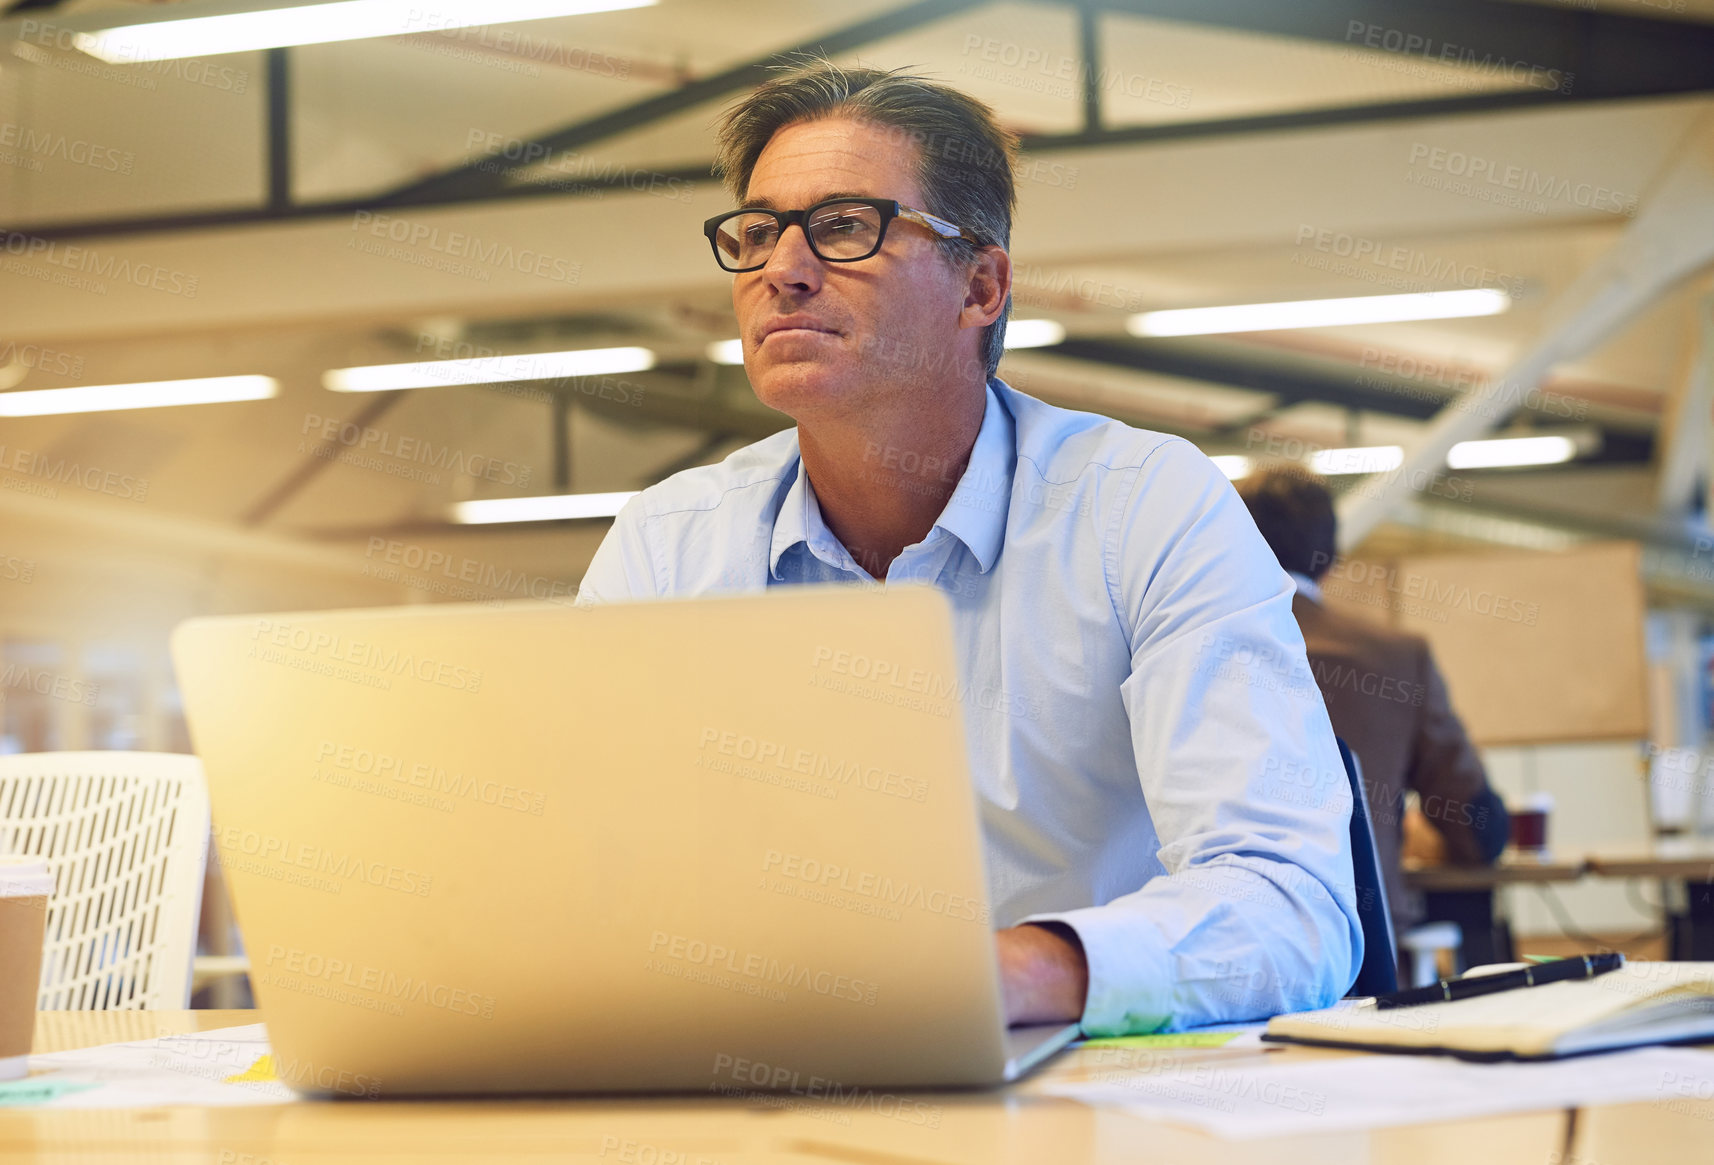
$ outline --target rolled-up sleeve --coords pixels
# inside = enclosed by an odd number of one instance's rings
[[[1109,589],[1131,651],[1131,673],[1121,687],[1140,784],[1159,842],[1163,875],[1103,905],[1031,918],[1065,923],[1077,933],[1089,964],[1090,984],[1082,1025],[1088,1035],[1115,1035],[1255,1019],[1333,1003],[1349,988],[1363,954],[1349,847],[1350,791],[1332,730],[1290,607],[1293,589],[1232,487],[1206,457],[1184,442],[1170,441],[1121,478],[1105,543]]]

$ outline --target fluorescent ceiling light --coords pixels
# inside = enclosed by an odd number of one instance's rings
[[[428,361],[330,370],[323,375],[323,387],[335,392],[369,392],[455,385],[486,384],[639,372],[655,367],[655,354],[643,347],[616,347],[548,353],[498,356],[444,361]]]
[[[1247,476],[1250,472],[1252,463],[1249,457],[1242,455],[1219,455],[1209,458],[1229,480],[1236,480]]]
[[[473,500],[455,503],[450,514],[453,521],[462,524],[484,524],[614,517],[624,505],[637,491]]]
[[[1571,460],[1577,454],[1577,444],[1571,437],[1550,435],[1466,441],[1453,446],[1447,457],[1448,468],[1467,469],[1554,464]]]
[[[1326,449],[1315,452],[1311,459],[1311,466],[1316,473],[1326,476],[1388,472],[1399,468],[1403,461],[1403,447],[1396,445]]]
[[[1127,332],[1140,337],[1181,336],[1494,315],[1509,309],[1511,299],[1502,291],[1487,288],[1457,291],[1358,297],[1155,311],[1136,314],[1127,321]]]
[[[417,0],[343,0],[334,3],[301,5],[255,11],[124,25],[75,36],[77,48],[108,63],[120,64],[214,55],[241,51],[354,40],[532,20],[650,6],[656,0],[438,0],[430,5]]]
[[[1008,349],[1050,346],[1061,343],[1065,337],[1065,327],[1056,321],[1044,319],[1014,320],[1008,322],[1004,339],[1004,347]]]
[[[706,347],[707,358],[717,365],[742,365],[743,359],[742,342],[740,338],[713,342]]]
[[[13,417],[79,413],[268,399],[277,395],[279,386],[274,378],[258,375],[233,376],[35,390],[0,393],[0,416]]]

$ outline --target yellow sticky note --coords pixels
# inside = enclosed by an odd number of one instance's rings
[[[269,1083],[277,1081],[271,1054],[259,1056],[244,1072],[225,1078],[223,1082],[231,1084],[252,1083]]]

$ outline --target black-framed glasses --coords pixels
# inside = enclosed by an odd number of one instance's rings
[[[787,227],[797,225],[803,230],[812,253],[825,262],[854,262],[873,257],[882,246],[889,226],[896,218],[921,224],[942,240],[963,239],[975,243],[979,241],[951,222],[891,200],[844,197],[828,199],[801,210],[779,211],[747,207],[707,219],[703,228],[720,266],[728,272],[741,273],[761,269],[768,261]]]

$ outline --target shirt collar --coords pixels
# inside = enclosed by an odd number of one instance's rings
[[[1318,604],[1322,603],[1322,592],[1317,582],[1306,575],[1295,572],[1287,572],[1295,584],[1297,593]]]
[[[1015,423],[990,383],[986,390],[986,402],[983,420],[964,473],[935,525],[958,537],[976,558],[983,573],[989,572],[997,559],[1003,543],[1016,463]]]
[[[992,568],[1002,548],[1016,458],[1015,423],[990,384],[986,388],[983,420],[965,470],[935,526],[957,537],[977,560],[983,574]],[[775,581],[780,580],[779,562],[784,553],[801,542],[825,562],[848,569],[856,569],[850,554],[825,525],[800,455],[796,460],[792,482],[776,516],[770,548],[770,572]]]
[[[775,520],[770,548],[770,573],[775,582],[780,580],[779,562],[782,556],[796,545],[806,544],[817,557],[848,570],[855,568],[849,553],[825,525],[800,455],[796,459],[792,481]]]

